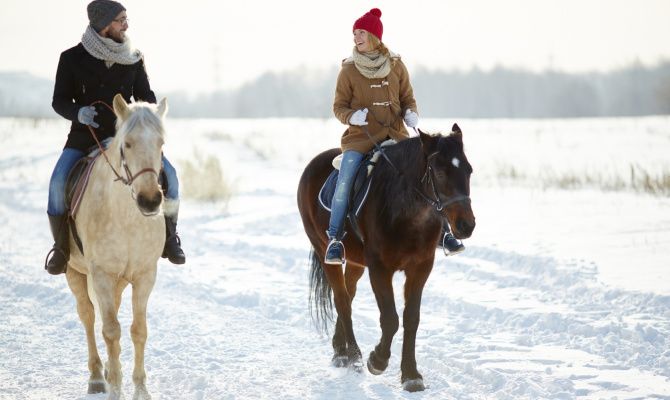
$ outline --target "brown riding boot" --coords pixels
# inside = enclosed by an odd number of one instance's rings
[[[47,255],[45,262],[45,268],[49,274],[56,275],[66,272],[67,264],[69,257],[69,228],[67,215],[48,215],[51,230],[54,240],[54,245]]]

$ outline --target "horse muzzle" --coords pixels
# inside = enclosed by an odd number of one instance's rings
[[[163,199],[163,195],[160,191],[156,191],[149,195],[143,193],[139,193],[136,198],[136,203],[141,213],[145,216],[152,216],[157,215],[160,211],[160,207],[162,203]]]
[[[465,239],[469,238],[472,234],[476,225],[474,217],[471,220],[466,218],[459,218],[453,226],[451,226],[454,236],[459,239]]]

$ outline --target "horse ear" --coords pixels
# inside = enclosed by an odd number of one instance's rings
[[[128,117],[129,111],[128,105],[125,100],[121,94],[116,94],[113,100],[113,108],[115,113],[119,119],[124,120]]]
[[[419,129],[419,133],[423,151],[426,156],[429,156],[437,151],[437,138],[431,135],[425,133]]]
[[[164,118],[168,110],[167,98],[163,98],[160,102],[158,106],[158,115],[162,118]]]
[[[458,123],[454,123],[452,127],[452,132],[455,133],[462,133],[462,132],[460,128],[457,124]]]

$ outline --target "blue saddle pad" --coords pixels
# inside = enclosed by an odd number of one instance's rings
[[[349,201],[349,209],[348,214],[352,213],[357,217],[365,202],[372,182],[372,175],[368,176],[367,162],[363,162],[356,175]],[[322,207],[330,212],[331,208],[339,171],[334,169],[323,184],[318,196],[319,202]]]

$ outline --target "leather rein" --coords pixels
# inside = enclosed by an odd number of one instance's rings
[[[114,181],[120,181],[129,187],[137,177],[144,173],[152,173],[158,176],[158,172],[152,168],[144,168],[135,174],[133,175],[129,167],[128,167],[123,149],[123,146],[120,146],[120,151],[122,166],[126,176],[124,177],[120,175],[111,163],[108,158],[104,148],[98,139],[93,128],[89,124],[87,126],[105,160],[117,177]],[[101,104],[108,108],[112,112],[114,112],[113,108],[103,101],[99,100],[91,103],[91,107],[96,104]]]

